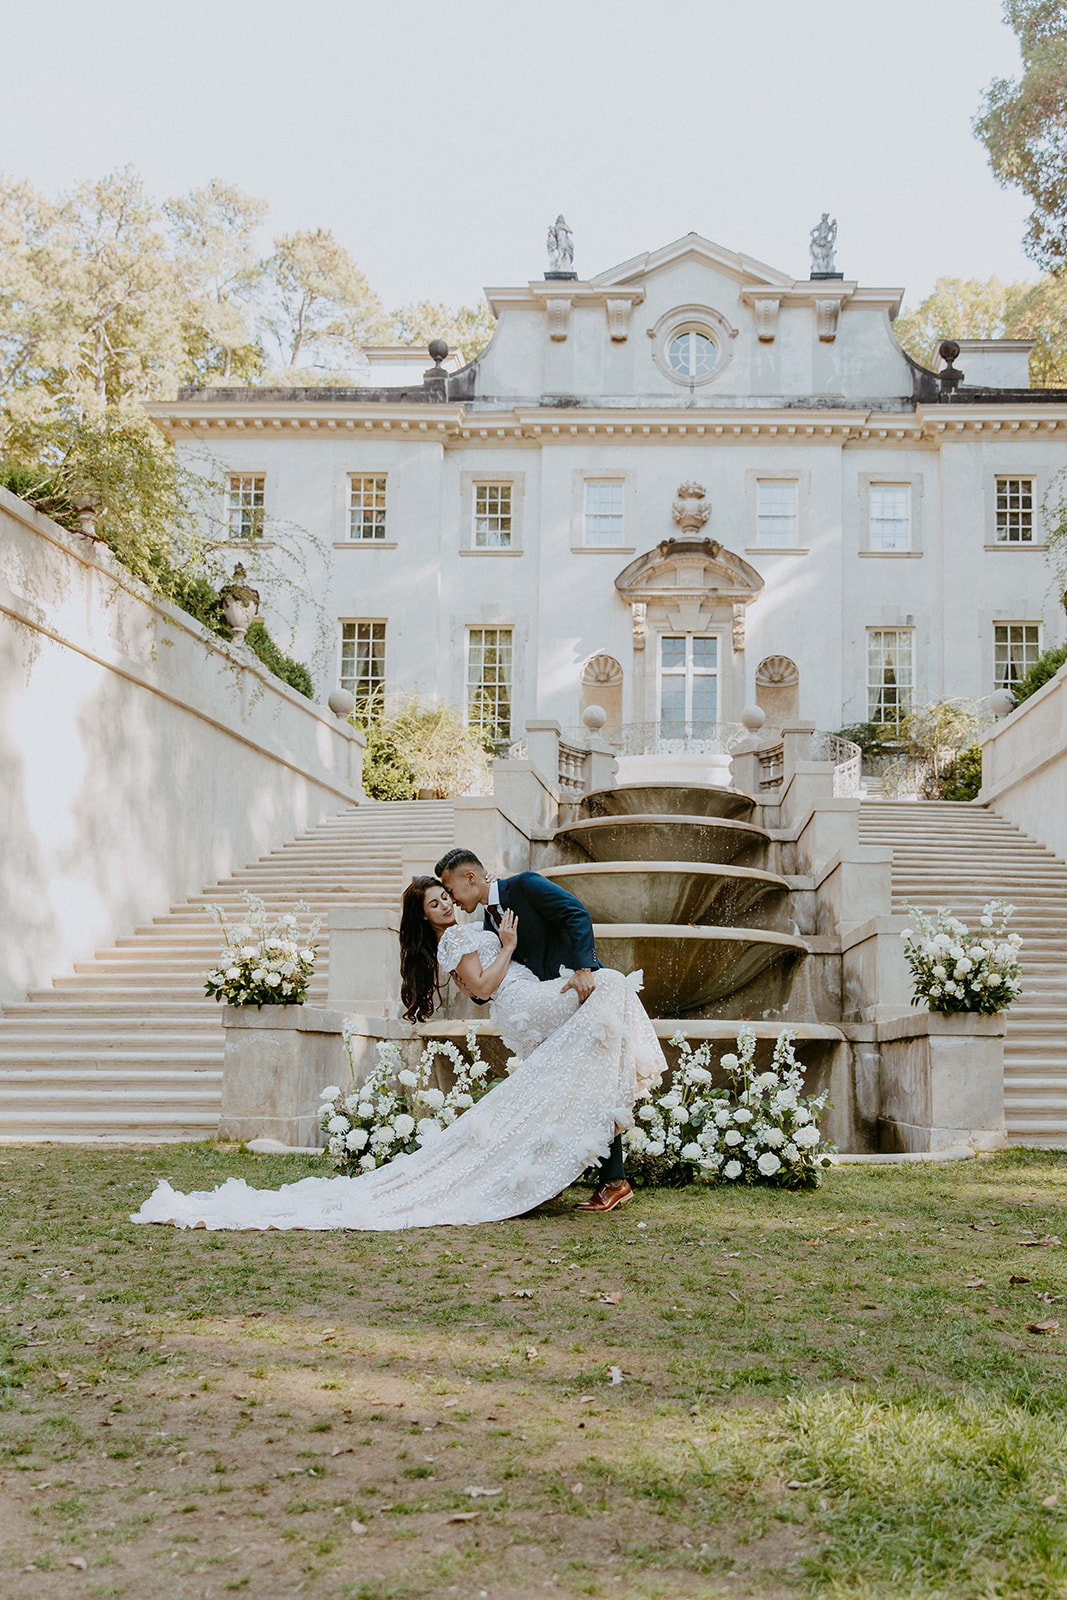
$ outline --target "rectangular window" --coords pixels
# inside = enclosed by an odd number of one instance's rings
[[[886,552],[907,552],[911,546],[911,488],[909,484],[893,484],[871,483],[870,488],[870,550]]]
[[[660,666],[659,733],[664,738],[683,738],[690,734],[698,738],[718,720],[718,638],[690,635],[663,635],[660,640]]]
[[[384,540],[386,536],[386,477],[382,475],[366,476],[360,475],[350,477],[349,526],[349,538],[353,540]]]
[[[512,484],[475,484],[474,546],[478,548],[510,548],[512,536]]]
[[[229,476],[227,504],[229,537],[234,540],[247,541],[259,538],[263,534],[265,495],[265,479],[263,475],[245,474],[233,474]]]
[[[867,661],[868,721],[897,725],[911,708],[914,674],[914,635],[911,629],[869,628],[867,632]]]
[[[1035,663],[1040,653],[1040,624],[1030,623],[1005,623],[994,625],[994,690],[1013,689],[1015,685]]]
[[[998,542],[1031,542],[1033,537],[1033,478],[997,476],[996,481],[996,538]]]
[[[341,624],[341,659],[340,686],[355,696],[357,715],[365,715],[369,710],[379,708],[384,693],[385,677],[385,649],[386,623],[382,621],[346,621]]]
[[[798,484],[791,480],[757,480],[758,517],[757,543],[764,546],[781,547],[796,547],[798,530]]]
[[[623,544],[623,497],[624,485],[621,480],[592,480],[585,483],[584,544],[595,546],[619,546]]]
[[[477,728],[495,742],[504,742],[511,738],[512,716],[512,629],[497,627],[471,627],[468,631],[467,690],[467,715],[469,725]]]

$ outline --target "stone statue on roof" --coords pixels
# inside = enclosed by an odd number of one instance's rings
[[[547,244],[550,270],[570,272],[573,268],[574,248],[572,233],[561,213],[548,229]]]
[[[835,272],[835,262],[834,255],[837,233],[837,220],[829,218],[829,213],[823,212],[819,223],[810,231],[810,240],[811,268],[812,274],[831,274]]]

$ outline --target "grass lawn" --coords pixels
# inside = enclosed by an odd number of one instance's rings
[[[240,1174],[267,1187],[321,1169],[310,1157],[257,1157],[213,1145],[104,1151],[8,1146],[0,1150],[0,1594],[7,1600],[116,1596],[194,1600],[243,1592],[268,1600],[296,1594],[350,1600],[459,1596],[850,1597],[1034,1600],[1067,1596],[1067,1305],[1067,1155],[1016,1151],[979,1162],[889,1169],[837,1168],[816,1195],[717,1189],[648,1192],[610,1217],[575,1217],[564,1203],[510,1224],[399,1235],[228,1234],[136,1227],[126,1221],[159,1174],[188,1189]]]

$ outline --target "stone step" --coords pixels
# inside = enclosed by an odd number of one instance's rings
[[[195,1043],[186,1048],[183,1041],[173,1041],[161,1048],[123,1046],[107,1049],[87,1045],[83,1048],[69,1045],[56,1049],[36,1044],[0,1043],[0,1066],[62,1065],[83,1067],[95,1071],[98,1065],[113,1066],[122,1063],[148,1070],[165,1067],[193,1071],[203,1068],[218,1070],[223,1050],[223,1041],[220,1037],[217,1046],[198,1047]]]

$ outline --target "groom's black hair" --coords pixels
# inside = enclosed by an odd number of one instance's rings
[[[435,865],[435,875],[440,879],[443,872],[450,871],[465,865],[472,865],[484,869],[483,862],[470,850],[463,847],[455,847],[447,852]]]

